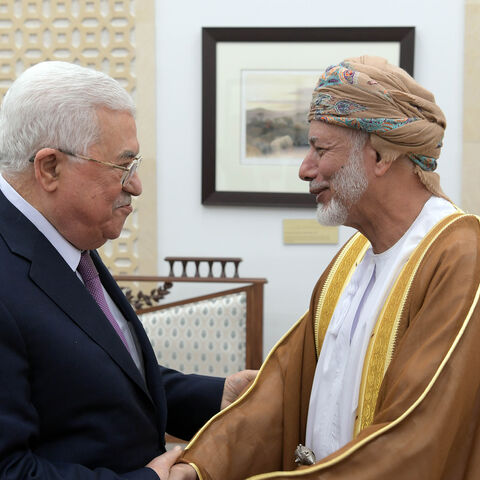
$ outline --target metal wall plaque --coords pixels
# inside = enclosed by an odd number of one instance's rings
[[[315,219],[283,219],[283,239],[285,244],[338,244],[338,227],[328,227],[320,225]]]

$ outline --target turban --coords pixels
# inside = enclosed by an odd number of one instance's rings
[[[317,120],[340,126],[357,129],[369,133],[373,148],[383,157],[394,160],[405,154],[415,165],[414,171],[427,188],[436,195],[447,198],[440,187],[438,174],[434,173],[440,153],[446,121],[442,111],[436,104],[433,94],[421,86],[404,70],[388,63],[384,58],[369,56],[348,59],[338,65],[329,67],[320,78],[313,93],[308,120]]]

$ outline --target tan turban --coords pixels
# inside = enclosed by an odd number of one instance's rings
[[[440,186],[439,175],[433,172],[440,153],[446,121],[442,111],[436,104],[433,94],[421,86],[404,70],[388,63],[383,57],[363,56],[346,60],[340,64],[328,68],[320,78],[313,95],[308,119],[321,121],[346,127],[358,129],[369,133],[373,147],[386,160],[395,160],[404,154],[415,163],[415,172],[428,189],[434,194],[446,198]]]

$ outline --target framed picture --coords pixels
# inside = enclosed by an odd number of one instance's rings
[[[202,203],[206,205],[237,205],[299,207],[315,207],[315,200],[308,192],[308,184],[298,179],[298,169],[308,149],[308,130],[307,115],[313,90],[320,75],[329,65],[336,64],[346,58],[367,54],[385,57],[389,62],[400,66],[413,75],[414,27],[374,27],[370,28],[203,28],[203,100],[202,123]]]

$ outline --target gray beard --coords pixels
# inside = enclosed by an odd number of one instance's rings
[[[354,146],[351,152],[347,163],[332,176],[330,183],[334,191],[334,195],[327,204],[318,204],[316,215],[319,223],[326,226],[336,226],[345,224],[351,207],[359,200],[367,188],[368,182],[363,162],[362,148]]]

